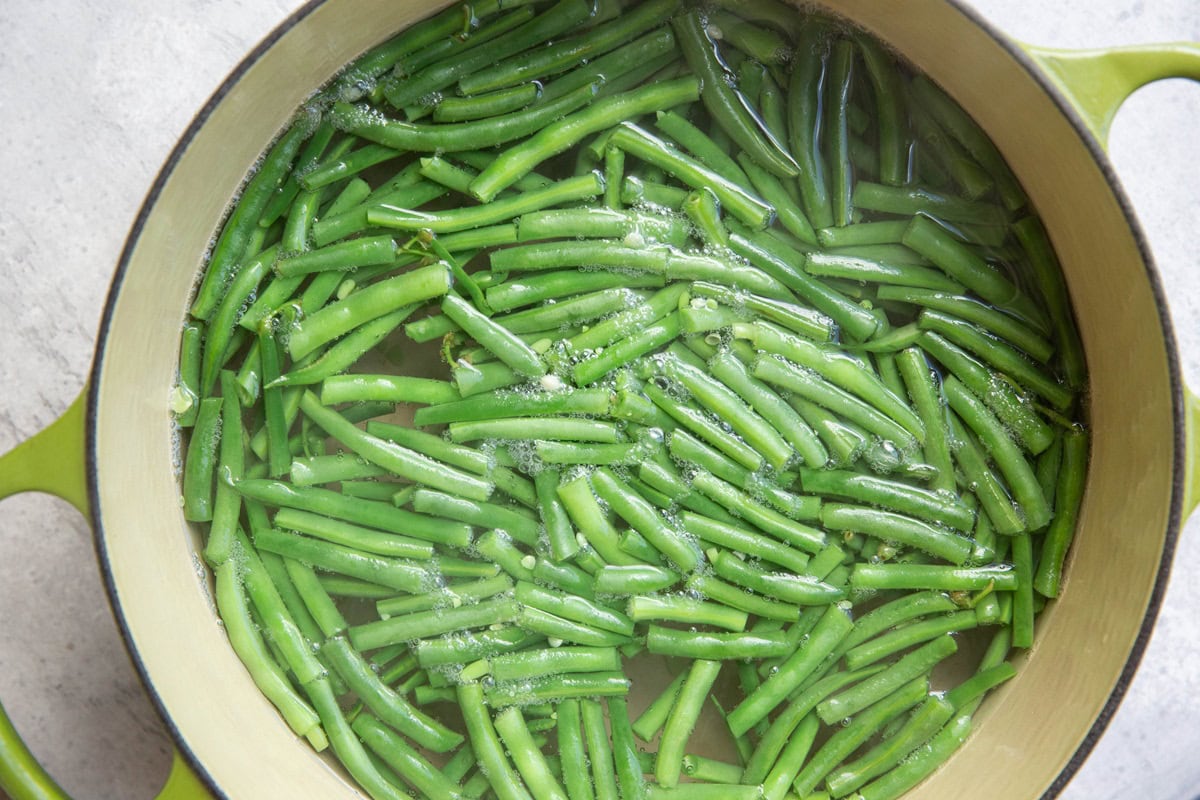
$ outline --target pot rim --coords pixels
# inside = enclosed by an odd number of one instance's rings
[[[1134,643],[1114,687],[1081,743],[1041,797],[1056,798],[1084,764],[1122,702],[1144,655],[1162,605],[1183,520],[1186,467],[1186,415],[1181,362],[1161,280],[1145,234],[1110,159],[1072,103],[1022,47],[963,0],[943,0],[949,6],[986,34],[1020,65],[1054,103],[1073,128],[1110,187],[1139,252],[1154,300],[1165,347],[1171,394],[1173,441],[1171,493],[1163,551],[1147,606]],[[129,264],[147,222],[178,163],[218,105],[234,90],[244,75],[288,32],[327,1],[308,0],[271,30],[230,72],[185,128],[157,174],[132,224],[116,265],[99,324],[94,359],[90,370],[85,410],[85,470],[93,541],[105,588],[129,656],[149,696],[179,752],[206,788],[216,796],[225,796],[170,715],[147,670],[122,609],[106,548],[102,546],[105,534],[99,497],[96,434],[102,367],[117,302]]]

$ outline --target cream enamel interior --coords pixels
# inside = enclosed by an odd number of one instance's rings
[[[831,7],[878,34],[950,91],[991,133],[1042,214],[1063,262],[1082,331],[1092,378],[1093,460],[1079,533],[1063,597],[1044,612],[1037,644],[1018,677],[986,703],[968,747],[911,797],[1027,798],[1041,796],[1072,757],[1107,701],[1135,645],[1162,560],[1171,500],[1174,429],[1170,370],[1158,309],[1135,238],[1105,176],[1055,103],[1011,55],[961,11],[941,0],[911,0],[899,6],[874,0],[842,0]],[[352,57],[430,11],[430,4],[389,0],[327,0],[277,40],[220,101],[170,174],[133,248],[101,349],[94,453],[102,541],[117,601],[144,670],[186,747],[223,792],[234,797],[358,797],[339,771],[297,741],[250,681],[218,626],[193,534],[180,514],[167,395],[175,370],[179,328],[202,252],[247,169],[306,94]]]

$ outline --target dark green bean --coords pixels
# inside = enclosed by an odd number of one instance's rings
[[[542,161],[563,152],[588,136],[618,124],[624,120],[698,99],[699,93],[698,79],[689,77],[656,83],[637,90],[611,96],[595,101],[587,108],[564,117],[543,127],[539,132],[504,152],[472,182],[472,193],[481,201],[486,203]]]

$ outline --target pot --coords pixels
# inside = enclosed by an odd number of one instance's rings
[[[1039,642],[1016,677],[987,703],[970,744],[912,796],[946,798],[970,788],[972,797],[1033,797],[1061,790],[1104,729],[1136,668],[1160,605],[1181,520],[1197,499],[1195,468],[1200,405],[1184,388],[1162,293],[1141,234],[1102,150],[1113,112],[1133,90],[1151,80],[1176,75],[1200,76],[1200,50],[1193,46],[1069,53],[1015,47],[961,7],[939,0],[906,3],[903,17],[876,1],[840,0],[828,4],[891,43],[948,90],[989,131],[1042,213],[1064,265],[1092,373],[1093,462],[1068,584],[1042,618]],[[234,797],[355,797],[341,773],[300,746],[245,674],[216,623],[207,581],[197,573],[196,536],[181,520],[172,473],[171,427],[165,400],[176,357],[177,332],[199,257],[244,172],[305,93],[351,57],[423,13],[412,3],[331,0],[307,6],[259,46],[210,101],[169,158],[130,234],[105,311],[89,387],[61,420],[2,459],[0,496],[24,489],[50,490],[90,513],[105,581],[134,658],[183,755],[211,790]],[[57,795],[11,733],[0,730],[5,766],[0,785],[16,798]],[[165,795],[199,796],[203,789],[180,762]],[[67,454],[83,454],[72,470]]]

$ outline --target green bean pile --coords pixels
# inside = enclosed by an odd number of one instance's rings
[[[722,0],[707,8],[666,0],[481,0],[443,10],[364,55],[312,98],[251,174],[215,242],[184,329],[173,411],[190,439],[182,469],[183,515],[204,525],[218,608],[234,650],[297,735],[332,752],[371,797],[611,800],[642,798],[894,798],[918,783],[963,742],[985,693],[1015,674],[1009,657],[1032,645],[1036,614],[1059,590],[1089,455],[1081,402],[1087,376],[1064,285],[1046,234],[996,148],[950,98],[859,30],[767,0]]]

